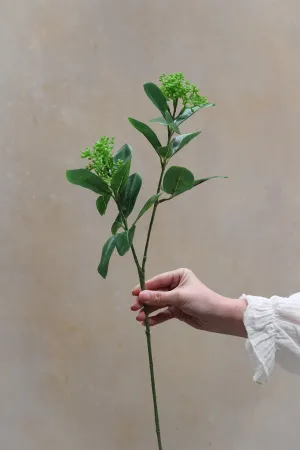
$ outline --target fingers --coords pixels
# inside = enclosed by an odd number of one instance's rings
[[[177,306],[179,299],[179,295],[178,290],[174,289],[176,290],[170,291],[148,291],[150,290],[141,291],[138,297],[138,304],[146,305],[158,308],[162,308],[170,306]]]
[[[141,309],[142,307],[143,309],[143,304],[139,302],[138,298],[137,297],[135,301],[131,306],[131,311],[137,311]]]
[[[144,309],[141,309],[137,315],[136,318],[137,321],[142,322],[144,321],[146,317],[146,313],[145,313]],[[149,307],[149,305],[147,309],[149,314],[151,314],[161,308],[157,307]]]
[[[165,322],[174,318],[174,316],[170,309],[168,309],[154,316],[150,317],[149,318],[149,324],[151,327]],[[145,326],[145,319],[141,324]]]
[[[177,269],[177,270],[164,273],[156,276],[146,282],[146,286],[147,290],[159,290],[163,289],[168,288],[174,289],[179,283],[182,275],[182,269]],[[132,292],[132,295],[137,296],[138,296],[141,291],[140,286],[136,286]]]
[[[140,302],[139,301],[137,296],[135,300],[135,301],[131,306],[131,310],[133,311],[137,311],[142,308],[143,308],[144,305]],[[168,291],[168,289],[161,289],[164,290]]]

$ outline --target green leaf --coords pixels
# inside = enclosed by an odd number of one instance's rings
[[[111,257],[116,245],[116,236],[111,236],[107,241],[104,246],[102,252],[101,260],[98,269],[99,274],[105,279],[107,275],[109,263]]]
[[[115,163],[116,163],[120,160],[124,162],[125,163],[132,158],[132,149],[130,145],[126,144],[124,144],[115,154],[113,158],[114,162]]]
[[[158,148],[157,151],[160,157],[163,158],[169,158],[171,155],[171,149],[170,145],[166,145],[168,146],[160,147]]]
[[[120,233],[116,235],[116,244],[117,250],[120,256],[122,256],[126,254],[129,250],[132,244],[133,239],[135,231],[135,225],[133,225],[130,229],[130,230]]]
[[[102,216],[105,214],[107,207],[108,204],[110,199],[110,195],[106,194],[104,194],[104,195],[97,198],[96,202],[96,206],[98,211]]]
[[[204,179],[199,179],[194,181],[194,186],[200,185],[201,184],[209,180],[216,178],[221,178],[225,179],[229,177],[226,176],[210,176],[212,177],[202,178]]]
[[[129,176],[131,163],[131,159],[129,159],[126,163],[119,168],[117,170],[114,174],[111,181],[111,187],[113,190],[115,194],[117,194],[122,190],[125,185],[127,181]]]
[[[178,134],[180,134],[180,131],[178,125],[174,121],[169,111],[166,111],[166,120],[168,125],[172,130]]]
[[[166,111],[165,116],[167,118],[161,117],[160,117],[150,120],[150,122],[158,123],[165,126],[168,126],[174,131],[178,134],[180,134],[180,131],[177,122],[175,121],[174,120],[169,112],[170,111]]]
[[[152,102],[159,110],[164,117],[166,115],[165,114],[168,109],[168,105],[165,97],[160,89],[156,84],[152,83],[147,83],[145,84],[144,85],[144,89],[146,94]]]
[[[160,116],[162,117],[155,118],[150,120],[150,122],[154,123],[158,123],[162,125],[167,126],[168,124],[166,120],[165,121],[164,117]]]
[[[123,225],[123,222],[120,214],[119,213],[113,224],[111,228],[111,231],[114,236]]]
[[[117,250],[120,256],[123,256],[129,250],[130,246],[128,240],[128,233],[129,232],[125,231],[121,233],[118,233],[116,236],[116,244]]]
[[[162,194],[163,193],[161,193],[153,195],[151,198],[150,197],[144,205],[137,217],[134,223],[134,224],[150,209],[159,198]]]
[[[188,108],[183,111],[176,119],[176,122],[178,126],[189,118],[195,113],[201,109],[208,107],[215,106],[215,104],[209,103],[206,104],[192,108],[193,109]]]
[[[171,166],[167,171],[164,177],[163,184],[163,190],[167,193],[171,195],[172,197],[180,194],[194,187],[194,175],[187,169],[183,167],[175,166]]]
[[[169,124],[169,126],[171,129],[173,131],[178,134],[180,134],[180,131],[178,125],[174,122],[173,122]]]
[[[175,138],[171,141],[171,152],[172,156],[180,150],[185,146],[193,139],[198,136],[201,132],[194,132],[196,133],[186,134],[180,135]]]
[[[110,194],[110,189],[108,185],[98,176],[87,169],[78,169],[76,170],[66,170],[66,176],[67,180],[71,183],[88,189],[100,195],[106,194]]]
[[[136,228],[134,224],[133,224],[129,230],[128,233],[128,237],[130,245],[131,247],[133,240]]]
[[[120,201],[123,213],[127,217],[130,215],[133,209],[142,184],[142,180],[139,174],[135,173],[129,177],[127,182],[121,193]]]
[[[132,118],[128,118],[129,122],[140,132],[143,134],[157,152],[157,148],[161,147],[161,144],[157,136],[153,130],[147,125],[137,120]]]

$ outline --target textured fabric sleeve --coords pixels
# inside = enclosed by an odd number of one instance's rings
[[[274,369],[275,363],[279,365],[290,372],[300,374],[300,292],[287,298],[275,296],[270,299],[266,298],[247,295],[241,297],[246,300],[248,304],[244,317],[244,324],[247,331],[248,339],[246,343],[246,348],[254,365],[254,381],[258,383],[265,382]]]

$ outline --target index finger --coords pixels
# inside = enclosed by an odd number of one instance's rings
[[[147,281],[146,282],[146,289],[149,290],[167,290],[165,289],[171,290],[178,286],[181,276],[181,269],[177,270],[163,273],[156,276]],[[132,295],[138,296],[141,291],[140,284],[132,290]]]

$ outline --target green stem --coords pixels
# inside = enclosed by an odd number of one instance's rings
[[[149,366],[152,394],[154,413],[155,424],[158,446],[158,450],[163,450],[161,438],[157,399],[153,359],[149,318],[149,311],[146,305],[144,307],[145,317],[145,325],[146,331],[145,331],[147,343]],[[157,200],[154,204],[150,221],[143,255],[142,266],[139,262],[133,245],[131,245],[131,249],[138,273],[141,290],[146,290],[145,275],[145,270],[149,245],[155,217],[159,201]],[[161,172],[157,189],[157,194],[160,192],[163,178],[167,164],[161,160]],[[128,230],[127,220],[122,211],[117,201],[116,202],[123,221],[125,230]],[[168,126],[168,145],[172,136],[172,132]]]
[[[139,277],[139,279],[142,273],[142,269],[139,262],[135,249],[133,244],[132,243],[131,248],[132,254],[136,265]],[[117,206],[123,222],[125,232],[126,231],[128,231],[128,225],[127,220],[119,204],[116,199],[115,199]]]
[[[178,104],[178,99],[177,99],[173,101],[173,106],[174,108],[172,117],[173,117],[174,120],[175,118],[176,112]]]
[[[151,340],[151,336],[149,320],[149,310],[147,306],[144,306],[145,317],[145,323],[148,354],[151,383],[153,402],[155,423],[158,446],[158,450],[162,450],[161,436],[159,418],[157,400],[154,369]],[[146,263],[151,234],[158,204],[158,201],[156,201],[153,208],[148,230],[144,252],[142,264],[142,275],[140,278],[140,282],[141,290],[145,290],[146,286],[145,281],[145,269]],[[158,184],[157,190],[157,194],[160,192],[164,173],[165,171],[166,164],[162,162],[161,168],[161,172]]]
[[[155,425],[157,437],[158,446],[158,450],[162,450],[162,446],[160,428],[158,410],[156,390],[153,360],[152,350],[150,329],[149,322],[149,314],[145,306],[144,310],[146,315],[146,334],[148,355],[152,394],[154,411]],[[133,256],[137,268],[140,284],[141,290],[145,290],[145,263],[144,266],[144,270],[140,265],[136,253],[135,249],[133,245],[131,245],[131,249]],[[127,220],[117,202],[116,202],[123,221],[124,227],[127,232],[128,229]],[[151,227],[151,229],[149,225],[148,238],[148,246],[154,218],[155,214],[152,214],[153,218]],[[162,171],[159,184],[159,191],[162,182],[163,170]],[[146,252],[148,248],[147,245]]]
[[[150,327],[149,322],[149,313],[147,307],[143,307],[146,315],[145,323],[146,327],[145,335],[146,334],[147,345],[149,365],[151,384],[153,402],[154,414],[156,433],[157,436],[158,450],[162,450],[162,446],[160,426],[159,419],[157,399],[155,379],[152,350],[151,337]],[[142,290],[145,290],[146,287],[145,282],[145,276],[144,272],[140,278],[140,285]]]
[[[154,205],[149,225],[146,241],[143,258],[142,264],[142,268],[143,272],[145,271],[145,267],[147,259],[148,250],[150,241],[151,234],[156,213],[157,208],[159,203],[158,199]],[[157,189],[157,195],[160,191],[164,173],[165,171],[165,164],[162,164],[162,167]]]

